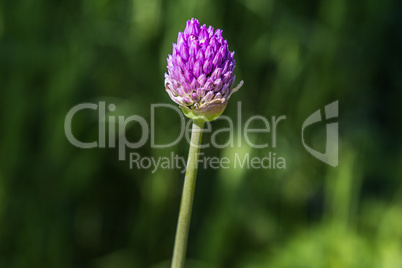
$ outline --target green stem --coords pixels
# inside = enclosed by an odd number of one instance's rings
[[[183,188],[179,215],[178,219],[172,263],[172,268],[180,268],[184,267],[187,244],[188,233],[190,224],[192,207],[198,163],[198,159],[202,136],[202,130],[205,122],[200,120],[194,120],[193,123],[191,140],[186,171]]]

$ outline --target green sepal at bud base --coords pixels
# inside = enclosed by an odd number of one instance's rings
[[[218,118],[224,111],[227,105],[227,102],[223,103],[214,103],[209,105],[204,108],[192,109],[188,107],[184,106],[180,106],[180,108],[183,112],[185,116],[191,119],[196,120],[208,121],[212,121]]]

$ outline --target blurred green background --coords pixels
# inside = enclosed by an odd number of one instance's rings
[[[202,150],[206,156],[233,157],[237,152],[262,157],[271,151],[286,159],[286,169],[199,169],[188,249],[188,267],[373,267],[402,268],[402,153],[401,149],[402,29],[402,2],[397,0],[374,1],[316,0],[301,1],[289,0],[184,1],[140,0],[27,1],[0,1],[0,267],[91,267],[96,268],[169,267],[184,175],[177,169],[146,170],[130,169],[128,161],[118,161],[118,150],[109,148],[79,149],[68,142],[64,132],[64,118],[72,107],[83,102],[115,104],[114,116],[140,115],[150,122],[150,104],[161,103],[173,104],[163,88],[166,59],[179,32],[184,30],[186,20],[196,16],[202,23],[222,29],[231,49],[235,51],[237,81],[244,80],[246,84],[231,99],[224,114],[237,120],[237,102],[241,101],[243,119],[258,114],[266,117],[286,115],[287,119],[279,124],[277,148],[254,149],[243,142],[241,147]],[[315,111],[339,99],[339,166],[333,168],[316,159],[305,150],[301,142],[301,127],[305,119]],[[73,133],[82,141],[97,140],[99,120],[96,111],[85,111],[74,116]],[[179,116],[170,111],[156,115],[156,142],[171,140],[179,133]],[[149,142],[139,149],[127,149],[127,153],[136,152],[144,156],[169,156],[171,152],[186,157],[189,144],[184,139],[169,149],[152,149]],[[306,132],[307,143],[316,150],[325,151],[325,122]],[[140,139],[141,128],[133,123],[127,127],[126,136],[131,142]],[[270,136],[255,133],[254,140],[270,142]],[[222,121],[212,122],[212,130],[228,126]],[[212,136],[205,133],[204,142]],[[220,141],[228,140],[223,134]]]

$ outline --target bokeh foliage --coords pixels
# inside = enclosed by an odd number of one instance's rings
[[[263,156],[271,151],[286,159],[286,169],[200,169],[195,199],[188,252],[188,267],[402,267],[401,109],[402,67],[402,8],[401,1],[393,0],[376,1],[308,0],[167,1],[157,0],[5,1],[0,5],[0,267],[92,267],[97,268],[168,267],[172,251],[183,176],[178,169],[157,171],[130,169],[127,161],[118,161],[116,148],[78,149],[70,144],[64,134],[64,117],[74,105],[85,102],[115,104],[114,116],[141,115],[149,121],[151,103],[173,103],[164,91],[163,82],[167,56],[178,32],[183,30],[187,19],[194,17],[205,23],[222,29],[231,49],[236,51],[237,77],[245,81],[243,88],[233,96],[225,114],[237,120],[237,102],[241,101],[243,119],[258,114],[268,117],[286,115],[287,119],[279,125],[277,148],[254,150],[243,141],[242,146],[204,150],[205,155],[233,158],[235,153]],[[339,167],[328,167],[307,153],[301,144],[301,125],[310,114],[337,99],[340,107],[339,124],[340,134]],[[97,140],[99,120],[95,112],[76,116],[72,130],[82,141]],[[179,131],[179,119],[173,112],[157,115],[156,141],[172,140]],[[152,149],[149,143],[139,149],[127,151],[147,156],[168,156],[173,152],[186,157],[188,144],[184,140],[169,149]],[[324,149],[325,123],[308,131],[308,143],[315,148]],[[138,140],[142,130],[135,123],[125,132],[129,140]],[[226,126],[223,121],[212,123],[213,130]],[[255,140],[270,142],[269,137],[256,135]]]

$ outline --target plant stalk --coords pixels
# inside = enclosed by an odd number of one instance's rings
[[[188,235],[191,217],[192,208],[198,164],[198,160],[202,136],[202,132],[205,121],[195,120],[193,122],[191,139],[187,164],[182,194],[182,196],[179,214],[176,232],[174,248],[171,268],[180,268],[184,267],[186,252]]]

